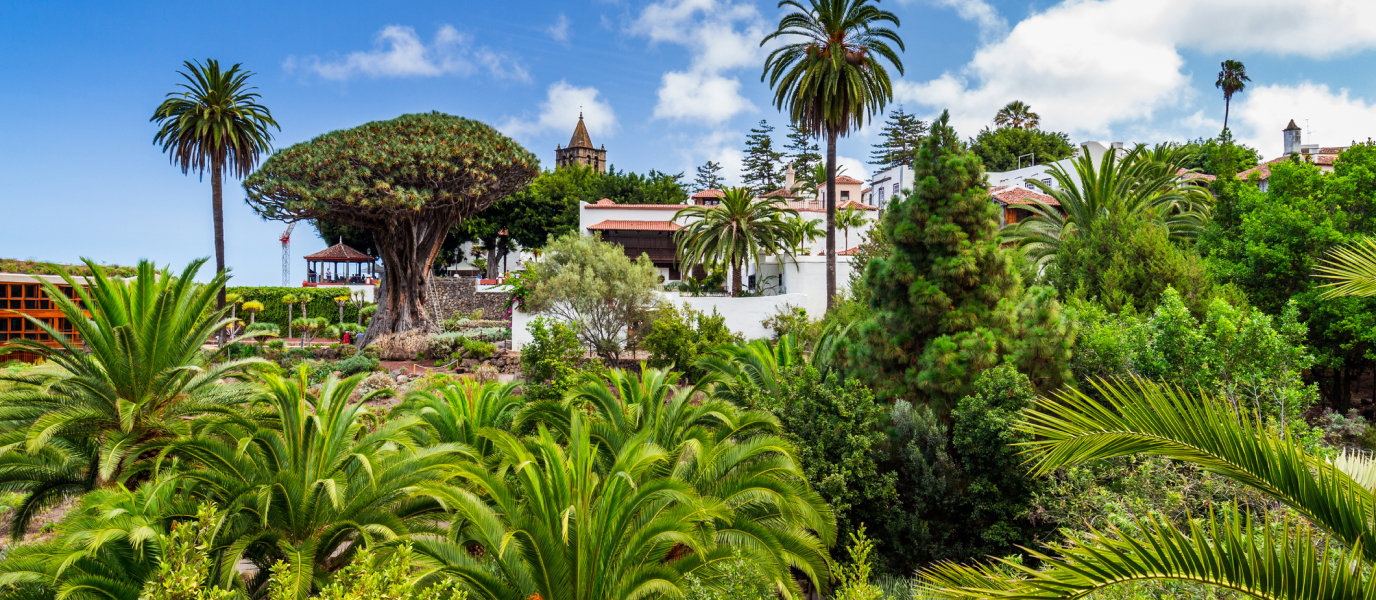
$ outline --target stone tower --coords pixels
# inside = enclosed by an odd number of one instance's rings
[[[1288,127],[1283,130],[1283,155],[1288,156],[1293,153],[1301,152],[1302,141],[1301,138],[1302,130],[1295,123],[1293,119],[1289,123]]]
[[[594,148],[584,123],[581,111],[579,118],[568,148],[556,147],[556,168],[561,168],[575,164],[590,166],[599,173],[605,172],[607,164],[605,145],[601,148]]]

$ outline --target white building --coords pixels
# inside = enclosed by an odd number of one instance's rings
[[[871,180],[871,187],[865,202],[882,210],[895,197],[913,190],[913,169],[906,165],[900,165],[895,167],[875,173]]]
[[[1283,155],[1237,174],[1238,179],[1255,181],[1263,192],[1269,188],[1270,166],[1289,159],[1293,155],[1299,156],[1302,160],[1315,164],[1325,173],[1332,173],[1339,154],[1349,147],[1322,147],[1317,144],[1302,144],[1302,131],[1292,119],[1283,131]]]

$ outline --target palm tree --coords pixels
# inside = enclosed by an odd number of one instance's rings
[[[274,578],[287,579],[302,599],[314,588],[321,587],[327,575],[345,565],[361,545],[395,540],[422,532],[437,533],[444,508],[433,498],[451,495],[444,472],[459,458],[471,454],[467,448],[454,444],[419,444],[409,431],[422,425],[416,417],[406,416],[380,421],[364,405],[381,391],[365,395],[359,403],[349,400],[362,378],[361,374],[341,381],[330,376],[313,392],[304,367],[291,378],[264,375],[270,418],[242,418],[227,422],[202,435],[172,442],[165,451],[202,467],[185,471],[178,477],[196,500],[227,508],[226,524],[214,542],[225,581],[238,575],[234,566],[248,561],[265,574],[281,561]],[[259,590],[264,583],[261,578],[252,585]]]
[[[1323,299],[1347,296],[1369,297],[1376,296],[1376,241],[1371,238],[1364,238],[1359,241],[1332,249],[1327,260],[1316,268],[1317,276],[1334,280],[1334,282],[1323,286],[1329,288],[1323,295]]]
[[[869,220],[866,215],[866,211],[858,209],[854,206],[848,206],[845,210],[841,211],[837,214],[836,226],[843,230],[845,237],[845,248],[850,249],[848,241],[848,230],[863,227]]]
[[[1032,216],[1005,227],[1004,238],[1016,242],[1040,268],[1054,259],[1063,240],[1082,231],[1091,231],[1101,222],[1112,216],[1128,214],[1141,216],[1148,222],[1165,229],[1173,239],[1191,239],[1197,235],[1207,215],[1206,195],[1196,183],[1181,176],[1179,171],[1180,149],[1152,151],[1140,146],[1120,158],[1115,151],[1105,152],[1097,165],[1086,147],[1072,163],[1075,171],[1073,175],[1059,164],[1052,165],[1049,171],[1056,183],[1055,187],[1037,180],[1030,180],[1041,192],[1055,199],[1060,208],[1036,200],[1029,206]]]
[[[994,119],[995,125],[1000,128],[1007,127],[1025,129],[1036,129],[1039,125],[1039,115],[1031,111],[1028,105],[1019,100],[1014,100],[999,110]]]
[[[397,410],[417,417],[428,426],[416,434],[422,443],[458,444],[473,449],[479,456],[488,457],[496,450],[490,441],[480,435],[479,430],[490,427],[509,428],[516,415],[526,403],[523,397],[514,393],[518,383],[479,383],[473,379],[465,378],[452,385],[435,390],[410,392]]]
[[[778,37],[791,41],[770,53],[766,60],[762,81],[767,77],[775,93],[774,103],[779,110],[786,110],[795,126],[813,136],[825,136],[827,147],[826,227],[827,283],[828,309],[833,305],[836,292],[835,253],[836,139],[862,126],[875,114],[881,114],[893,94],[892,83],[880,59],[887,60],[901,76],[903,69],[901,61],[890,43],[903,51],[904,46],[897,32],[881,25],[886,22],[899,27],[899,18],[877,7],[878,0],[805,0],[781,0],[779,7],[790,7],[794,10],[782,17],[776,30],[761,41],[762,46]]]
[[[1227,130],[1227,126],[1230,109],[1230,102],[1233,95],[1244,90],[1250,79],[1246,74],[1244,64],[1235,60],[1226,60],[1221,63],[1221,68],[1215,86],[1223,91],[1225,98],[1225,113],[1224,130]]]
[[[1103,402],[1072,390],[1039,401],[1020,428],[1037,436],[1027,449],[1038,474],[1044,475],[1062,467],[1108,458],[1144,454],[1193,463],[1203,470],[1246,484],[1289,508],[1294,515],[1283,518],[1267,513],[1256,519],[1231,508],[1192,520],[1186,529],[1155,516],[1137,521],[1139,531],[1129,536],[1116,526],[1079,535],[1068,545],[1032,553],[1042,564],[1038,570],[1005,559],[994,565],[971,567],[942,562],[921,575],[929,598],[1081,598],[1115,585],[1148,580],[1182,580],[1214,585],[1262,599],[1368,598],[1376,587],[1376,500],[1359,479],[1368,477],[1376,463],[1351,456],[1333,462],[1308,453],[1295,439],[1273,435],[1259,418],[1237,412],[1225,398],[1200,396],[1138,380],[1098,384]]]
[[[257,103],[260,97],[246,82],[253,73],[240,70],[239,63],[222,72],[217,60],[209,59],[205,63],[185,61],[186,70],[178,73],[187,81],[177,85],[185,91],[169,93],[150,120],[160,125],[153,144],[161,144],[173,165],[182,168],[184,175],[194,169],[201,175],[209,169],[211,176],[217,274],[226,271],[225,259],[222,196],[222,176],[227,168],[231,176],[243,178],[252,173],[262,154],[271,152],[271,135],[269,127],[280,129],[267,108]],[[225,293],[220,290],[217,308],[223,308],[226,302]]]
[[[675,213],[674,221],[682,219],[691,221],[675,234],[678,258],[682,269],[687,270],[697,265],[726,266],[732,269],[733,292],[737,294],[742,292],[742,273],[745,263],[753,262],[758,271],[765,255],[790,252],[795,244],[796,231],[788,219],[798,213],[770,199],[756,198],[748,188],[738,187],[725,191],[719,206],[689,206]]]
[[[34,513],[53,498],[114,484],[126,476],[151,447],[191,432],[190,417],[217,412],[252,399],[257,392],[247,384],[220,382],[241,377],[244,367],[262,360],[250,359],[211,364],[201,352],[202,345],[226,324],[225,309],[214,310],[216,295],[223,287],[226,275],[218,272],[205,286],[193,281],[205,259],[194,261],[179,275],[154,270],[152,262],[141,261],[132,280],[109,278],[102,267],[87,259],[89,290],[58,266],[61,276],[80,300],[71,299],[52,283],[40,281],[51,303],[62,312],[84,348],[43,321],[25,317],[58,344],[55,348],[36,340],[12,340],[10,344],[52,363],[53,367],[14,375],[0,374],[0,380],[19,384],[0,395],[0,486],[28,494],[14,514],[12,534],[21,536]]]
[[[806,255],[808,251],[808,246],[819,238],[824,237],[825,233],[816,219],[803,218],[799,214],[788,219],[790,225],[794,230],[794,238],[795,242],[793,254],[798,255]]]

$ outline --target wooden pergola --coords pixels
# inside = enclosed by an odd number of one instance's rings
[[[342,242],[319,252],[304,257],[307,263],[307,284],[366,284],[368,279],[376,278],[376,258],[344,245]]]

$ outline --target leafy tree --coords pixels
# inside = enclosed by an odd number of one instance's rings
[[[1030,506],[1045,483],[1031,477],[1017,446],[1032,440],[1029,435],[1014,428],[1023,411],[1031,407],[1037,395],[1028,378],[1007,363],[982,372],[972,385],[970,394],[960,399],[945,420],[928,405],[912,405],[902,400],[895,404],[891,414],[894,432],[889,444],[893,449],[886,469],[897,475],[901,506],[866,517],[883,534],[883,552],[894,572],[907,573],[936,560],[965,560],[1012,554],[1047,531],[1029,518]]]
[[[994,119],[994,124],[1000,128],[1033,129],[1037,129],[1040,123],[1038,114],[1032,111],[1028,105],[1019,100],[1015,100],[1010,102],[998,111]]]
[[[1224,130],[1227,130],[1231,99],[1233,95],[1244,90],[1250,79],[1246,74],[1244,65],[1240,61],[1232,60],[1226,60],[1221,63],[1221,68],[1215,86],[1223,91],[1225,99],[1225,113]]]
[[[427,308],[431,264],[454,225],[524,186],[538,174],[538,159],[511,140],[480,122],[437,113],[405,115],[390,121],[373,122],[351,129],[332,132],[277,152],[244,182],[249,204],[263,218],[283,220],[322,219],[371,231],[385,266],[380,309],[359,341],[363,346],[380,335],[418,329],[433,331],[438,329]]]
[[[151,262],[141,261],[134,279],[109,278],[95,262],[86,261],[91,271],[89,290],[67,273],[61,276],[78,298],[70,298],[51,282],[40,282],[47,296],[82,341],[76,342],[45,322],[24,316],[58,345],[54,348],[37,340],[10,340],[10,346],[35,354],[59,368],[12,373],[0,370],[0,381],[17,384],[0,394],[0,486],[26,494],[11,520],[11,535],[22,537],[32,516],[58,498],[112,485],[146,468],[149,452],[159,444],[191,433],[191,418],[249,401],[255,390],[235,382],[255,359],[210,363],[200,349],[215,332],[228,323],[225,310],[213,308],[227,274],[218,272],[205,286],[194,281],[204,259],[191,262],[179,275],[155,270]]]
[[[855,374],[866,379],[884,401],[906,398],[948,409],[967,393],[977,373],[993,367],[1009,356],[1041,386],[1056,388],[1064,378],[1063,357],[1070,345],[1053,295],[1025,294],[1008,254],[1000,250],[995,209],[988,199],[987,185],[979,160],[962,147],[945,113],[934,124],[918,153],[914,191],[888,208],[880,225],[892,248],[890,256],[870,258],[863,278],[873,315],[859,327],[858,339],[849,343],[847,353],[857,366]],[[1023,311],[1031,317],[1019,322]]]
[[[703,165],[698,167],[696,177],[694,184],[695,191],[701,191],[711,189],[724,189],[725,183],[720,174],[722,168],[720,164],[709,160]]]
[[[970,143],[970,148],[983,162],[985,168],[990,171],[999,172],[1014,170],[1020,167],[1019,157],[1032,153],[1033,159],[1020,166],[1031,166],[1035,164],[1044,164],[1064,159],[1074,154],[1074,149],[1065,133],[1010,127],[1001,127],[996,129],[986,128],[980,131]]]
[[[1252,303],[1268,314],[1278,315],[1292,299],[1298,306],[1301,321],[1309,331],[1308,345],[1317,360],[1311,372],[1327,401],[1339,409],[1347,408],[1353,387],[1373,365],[1371,356],[1376,356],[1376,299],[1355,297],[1324,298],[1323,279],[1314,277],[1317,268],[1332,249],[1376,233],[1376,162],[1376,143],[1357,144],[1341,154],[1332,174],[1324,175],[1317,167],[1298,159],[1272,164],[1267,192],[1261,192],[1253,185],[1233,179],[1220,180],[1213,185],[1217,198],[1214,218],[1200,239],[1199,248],[1207,254],[1209,268],[1218,282],[1237,284]]]
[[[1334,462],[1306,451],[1295,438],[1275,436],[1264,424],[1220,397],[1139,381],[1105,382],[1099,400],[1069,390],[1039,401],[1018,428],[1035,439],[1029,446],[1034,474],[1046,474],[1063,467],[1120,456],[1147,455],[1187,462],[1253,489],[1292,510],[1285,517],[1271,509],[1254,518],[1232,506],[1177,526],[1158,514],[1133,519],[1136,533],[1130,536],[1117,526],[1094,529],[1063,545],[1032,553],[1041,563],[1038,569],[1007,560],[976,568],[941,562],[922,574],[924,593],[933,598],[1029,597],[1069,599],[1136,582],[1170,580],[1199,582],[1265,599],[1360,597],[1372,584],[1371,565],[1376,546],[1372,539],[1370,491],[1362,482],[1376,465],[1361,457],[1342,457]]]
[[[741,336],[732,332],[725,324],[725,318],[714,309],[711,314],[697,311],[686,305],[679,308],[675,303],[667,303],[656,311],[650,333],[645,336],[643,345],[651,355],[649,365],[656,368],[667,369],[683,373],[695,381],[701,379],[703,372],[696,364],[699,358],[718,347],[742,341]]]
[[[774,190],[779,187],[781,181],[780,162],[785,154],[774,149],[772,134],[774,128],[762,119],[757,127],[751,129],[747,137],[744,164],[743,181],[746,187],[764,191]]]
[[[1151,311],[1167,288],[1173,288],[1193,311],[1201,311],[1220,290],[1214,284],[1202,259],[1193,249],[1174,244],[1162,228],[1154,226],[1139,216],[1117,214],[1099,216],[1093,229],[1080,230],[1062,242],[1055,259],[1044,272],[1046,282],[1058,289],[1064,297],[1077,297],[1096,300],[1115,312],[1122,310]]]
[[[746,262],[753,262],[757,272],[760,268],[764,257],[791,250],[794,245],[795,229],[787,219],[797,215],[796,211],[785,207],[771,199],[759,199],[747,188],[737,187],[726,191],[718,206],[688,206],[675,213],[674,221],[688,221],[687,225],[675,233],[678,259],[682,268],[686,270],[698,265],[717,267],[729,267],[732,271],[732,292],[738,294],[742,293],[742,273]]]
[[[1235,142],[1231,130],[1225,128],[1218,137],[1207,139],[1199,138],[1184,145],[1189,152],[1189,158],[1182,166],[1187,169],[1220,177],[1231,177],[1240,172],[1256,166],[1261,161],[1261,156],[1255,149]]]
[[[598,185],[597,198],[588,200],[592,202],[602,198],[609,198],[618,203],[637,204],[681,204],[686,202],[688,198],[687,189],[683,180],[684,173],[668,174],[652,170],[645,175],[618,171],[613,167],[609,168],[607,173],[596,179]]]
[[[817,164],[821,164],[823,158],[815,141],[816,136],[810,134],[795,123],[790,122],[788,137],[789,142],[785,147],[788,159],[797,173],[811,173]]]
[[[569,387],[577,366],[585,354],[576,331],[568,324],[543,317],[537,317],[529,322],[527,328],[533,339],[523,347],[521,353],[521,372],[527,383],[522,393],[536,400],[545,399],[561,399],[565,390]]]
[[[628,258],[620,245],[603,241],[597,236],[583,236],[573,232],[551,241],[539,261],[527,262],[525,274],[529,291],[525,306],[529,312],[544,313],[570,323],[585,346],[606,358],[617,356],[627,344],[626,329],[644,318],[644,312],[654,303],[660,273],[644,254],[633,261]]]
[[[761,40],[761,46],[779,37],[788,41],[767,56],[762,81],[767,77],[775,93],[775,107],[787,111],[792,122],[812,136],[826,136],[827,306],[832,307],[837,292],[835,259],[836,165],[836,138],[862,126],[893,97],[892,83],[879,58],[888,61],[901,76],[903,69],[901,60],[890,44],[904,50],[901,38],[883,23],[899,27],[899,20],[893,13],[878,9],[876,0],[806,0],[782,0],[780,7],[788,6],[793,10],[782,17],[776,30]]]
[[[900,104],[889,116],[880,133],[882,141],[874,145],[870,160],[877,170],[884,170],[902,165],[911,166],[921,139],[927,133],[928,125],[911,113],[906,113]]]
[[[254,73],[240,70],[240,63],[222,72],[217,60],[208,59],[204,65],[199,62],[184,61],[186,71],[178,73],[187,81],[177,85],[185,91],[169,93],[150,120],[160,125],[153,143],[160,144],[173,164],[182,168],[184,175],[194,169],[199,175],[210,170],[217,274],[225,271],[222,177],[227,168],[232,177],[244,178],[252,172],[262,154],[271,152],[271,127],[280,128],[266,107],[258,104],[260,95],[246,82]],[[221,289],[217,307],[223,308],[225,301]]]
[[[1054,262],[1066,240],[1077,235],[1089,235],[1097,228],[1115,218],[1135,217],[1142,222],[1162,229],[1172,241],[1195,239],[1204,223],[1207,212],[1206,195],[1196,182],[1182,178],[1177,173],[1188,151],[1176,146],[1161,146],[1154,150],[1139,146],[1120,158],[1116,152],[1105,152],[1097,163],[1087,150],[1073,161],[1074,175],[1057,163],[1048,172],[1055,180],[1057,188],[1035,179],[1030,182],[1042,193],[1055,199],[1059,205],[1055,207],[1036,201],[1030,208],[1033,215],[1008,228],[1006,237],[1018,245],[1038,267]]]

